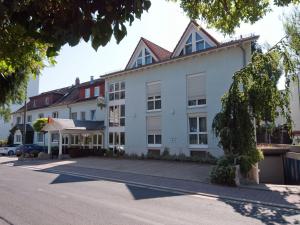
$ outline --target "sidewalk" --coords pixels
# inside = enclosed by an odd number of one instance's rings
[[[55,173],[60,175],[65,174],[84,177],[94,180],[110,180],[130,184],[135,184],[167,189],[167,190],[178,191],[188,194],[198,194],[213,197],[222,201],[231,200],[263,204],[290,209],[296,209],[300,210],[300,186],[270,185],[266,185],[239,187],[229,187],[210,184],[207,179],[208,173],[210,166],[208,165],[171,162],[167,162],[146,160],[123,160],[96,158],[81,158],[76,160],[52,161],[48,161],[14,162],[12,165],[32,168],[41,171]]]

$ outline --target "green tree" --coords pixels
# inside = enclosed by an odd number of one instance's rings
[[[34,120],[33,127],[36,132],[42,132],[43,127],[48,123],[48,118],[41,118],[37,119],[35,122]]]
[[[237,0],[233,1],[229,0],[218,0],[214,1],[210,0],[172,0],[180,3],[180,5],[190,18],[195,19],[199,18],[206,22],[210,26],[215,28],[219,30],[225,34],[233,34],[236,27],[239,27],[242,22],[252,24],[263,18],[267,13],[271,11],[272,4],[278,7],[286,6],[292,3],[299,4],[300,0],[257,0],[253,1]]]

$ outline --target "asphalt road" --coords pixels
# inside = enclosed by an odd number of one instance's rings
[[[171,224],[211,224],[215,225],[222,224],[244,224],[300,224],[300,215],[294,210],[282,209],[236,202],[226,202],[219,200],[156,189],[103,180],[91,180],[83,177],[34,171],[19,167],[11,167],[4,165],[0,165],[0,224],[20,225],[25,224],[39,225],[72,224],[84,225],[95,224],[107,225],[112,224],[148,225]]]

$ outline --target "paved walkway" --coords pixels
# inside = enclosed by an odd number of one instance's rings
[[[53,161],[29,161],[24,162],[12,161],[11,165],[33,168],[37,170],[59,174],[73,174],[77,176],[84,176],[94,180],[112,180],[127,183],[132,183],[181,191],[187,194],[199,194],[222,199],[227,199],[250,202],[254,202],[283,207],[288,208],[295,208],[300,209],[300,186],[264,185],[252,187],[239,187],[239,188],[214,185],[207,183],[208,172],[211,166],[205,165],[172,162],[132,160],[122,160],[95,158],[81,158],[75,160]]]

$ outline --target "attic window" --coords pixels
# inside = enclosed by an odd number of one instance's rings
[[[185,54],[193,53],[192,52],[192,34],[190,34],[190,35],[187,41],[186,40],[185,49]]]
[[[142,50],[138,56],[138,57],[133,67],[138,67],[144,65],[150,64],[154,62],[154,60],[152,56],[151,55],[150,51],[146,48]]]
[[[45,100],[45,104],[48,105],[49,105],[49,97],[46,97]]]

